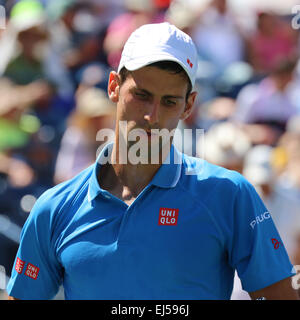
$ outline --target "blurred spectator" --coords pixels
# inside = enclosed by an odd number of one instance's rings
[[[95,162],[97,150],[101,145],[103,143],[110,141],[114,136],[108,137],[108,141],[102,142],[97,141],[97,134],[100,129],[109,129],[113,130],[115,125],[114,121],[115,117],[115,107],[108,98],[105,92],[100,89],[91,87],[92,88],[78,88],[77,97],[76,109],[69,119],[69,124],[63,136],[56,163],[55,180],[56,184],[71,178],[94,162]]]
[[[22,49],[21,45],[18,40],[19,35],[24,31],[25,35],[22,37],[26,37],[26,30],[34,29],[35,33],[28,35],[32,35],[30,43],[35,36],[38,41],[42,41],[42,32],[45,36],[45,28],[42,27],[45,21],[45,17],[43,13],[43,9],[38,1],[32,1],[28,0],[18,3],[11,9],[10,14],[6,28],[0,43],[0,53],[1,57],[0,70],[1,76],[7,67],[8,63],[18,55]],[[41,39],[37,39],[39,35]]]
[[[101,30],[102,29],[106,29],[113,19],[122,14],[126,11],[126,6],[124,2],[124,0],[86,0],[84,1],[89,1],[94,6],[96,15],[98,16],[98,24]],[[61,0],[56,0],[59,1]]]
[[[126,0],[125,3],[127,11],[114,19],[113,19],[108,28],[104,41],[104,49],[107,55],[107,59],[108,63],[112,69],[117,69],[120,60],[121,54],[123,47],[129,36],[133,31],[143,24],[163,22],[165,19],[164,14],[157,8],[152,0]]]
[[[275,150],[274,165],[278,176],[285,175],[286,179],[285,183],[286,182],[300,189],[300,177],[298,176],[297,163],[299,161],[300,153],[300,135],[299,128],[300,124],[299,115],[291,118],[288,122],[287,126],[287,130],[281,137],[277,145]],[[295,170],[293,174],[294,168]]]
[[[199,156],[203,153],[204,158],[211,163],[222,166],[228,169],[237,171],[242,173],[244,161],[244,157],[251,147],[252,146],[250,141],[246,134],[237,126],[233,123],[226,121],[225,122],[217,123],[211,126],[207,132],[204,137],[204,141],[198,141],[199,145],[197,149],[201,153],[197,155]]]
[[[28,85],[32,88],[31,93],[36,99],[31,102],[37,106],[43,106],[48,105],[52,97],[59,96],[61,83],[60,78],[54,76],[48,64],[49,62],[50,42],[49,33],[47,27],[47,18],[44,9],[38,1],[32,0],[25,0],[18,2],[12,9],[8,29],[8,35],[15,34],[13,43],[9,42],[8,45],[5,41],[0,44],[5,48],[7,44],[11,51],[4,50],[6,55],[3,59],[8,62],[4,67],[3,72],[3,76],[9,78],[13,83],[21,85]],[[61,97],[62,101],[66,100],[66,104],[61,103],[60,107],[67,108],[59,110],[61,114],[68,113],[69,109],[68,101],[70,96]]]
[[[61,135],[64,129],[65,119],[70,111],[73,107],[73,92],[70,90],[68,95],[61,95],[60,86],[60,77],[54,77],[48,65],[49,59],[50,39],[47,27],[47,19],[44,8],[38,1],[32,0],[24,0],[16,3],[12,8],[9,27],[16,32],[15,51],[11,53],[10,59],[2,75],[14,84],[15,92],[14,99],[16,105],[23,105],[25,101],[27,105],[25,112],[26,117],[37,118],[40,123],[40,130],[35,134],[31,136],[27,146],[17,152],[22,156],[27,158],[30,163],[36,170],[41,183],[52,184],[54,162],[56,155],[56,145],[59,143]]]
[[[204,129],[204,130],[208,130],[211,126],[217,123],[228,120],[235,114],[236,110],[236,103],[234,99],[226,97],[217,97],[206,102],[199,105],[198,110],[196,110],[195,120],[194,120],[197,126]]]
[[[178,28],[182,30],[188,34],[192,34],[193,29],[203,9],[206,8],[207,1],[201,1],[197,6],[197,11],[192,7],[188,1],[178,0],[172,0],[167,10],[165,15],[165,19],[172,24],[176,25]]]
[[[294,102],[289,92],[289,87],[294,80],[294,72],[297,61],[294,59],[281,61],[270,75],[257,84],[252,84],[243,88],[237,98],[237,110],[233,117],[235,120],[244,124],[244,128],[254,144],[264,144],[275,145],[281,134],[284,133],[287,121],[294,115],[298,113],[297,107]]]
[[[25,187],[32,183],[34,175],[32,168],[22,160],[13,158],[13,151],[27,146],[31,135],[39,129],[39,122],[32,123],[35,119],[29,119],[32,125],[29,129],[26,124],[27,119],[23,112],[26,107],[26,92],[16,89],[19,88],[3,78],[0,82],[0,94],[3,99],[0,103],[0,173],[6,177],[10,185],[16,187]],[[23,103],[19,105],[19,98]]]
[[[274,69],[281,60],[296,53],[298,44],[297,41],[297,33],[292,29],[290,21],[285,21],[278,16],[268,12],[259,12],[257,18],[257,29],[253,36],[249,37],[248,42],[248,55],[249,61],[257,73],[266,74]]]
[[[233,8],[231,1],[223,0],[207,0],[199,2],[197,8],[191,14],[182,0],[177,0],[181,5],[176,8],[177,10],[170,11],[170,16],[167,17],[172,21],[177,20],[193,38],[198,49],[199,56],[197,81],[199,85],[203,102],[213,99],[217,96],[223,96],[235,98],[240,88],[248,82],[252,76],[252,68],[245,60],[245,42],[243,32],[237,15]],[[174,9],[171,5],[170,9]]]
[[[99,23],[102,18],[98,16],[99,12],[98,7],[94,2],[90,1],[59,0],[48,3],[47,11],[50,17],[51,27],[49,31],[51,35],[51,58],[50,63],[51,67],[55,68],[58,78],[60,74],[60,68],[64,68],[66,72],[71,79],[73,87],[76,88],[79,84],[77,77],[77,73],[87,64],[97,62],[106,63],[106,56],[102,49],[104,36],[106,31],[106,26]],[[55,67],[57,56],[60,60],[59,68]]]
[[[0,152],[6,150],[10,148],[19,147],[23,145],[28,141],[28,137],[26,132],[22,131],[19,125],[19,123],[22,113],[22,109],[26,107],[26,104],[24,104],[24,94],[23,96],[24,91],[16,90],[14,85],[8,80],[1,78],[0,81],[0,93],[1,97],[0,106],[0,124],[1,122],[0,131]],[[22,99],[23,103],[21,104],[18,103],[22,95]]]
[[[220,74],[234,62],[244,61],[244,41],[240,33],[233,14],[229,8],[227,0],[212,0],[206,10],[202,11],[199,21],[195,26],[191,34],[199,51],[200,57],[204,60],[209,61],[216,69],[216,74]]]
[[[246,154],[244,160],[244,165],[242,173],[245,177],[256,189],[259,194],[266,205],[268,207],[269,198],[273,191],[273,187],[275,180],[275,174],[271,162],[273,147],[266,145],[256,145],[249,150]]]

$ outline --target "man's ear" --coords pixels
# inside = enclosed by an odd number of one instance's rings
[[[194,104],[197,96],[197,92],[191,92],[186,103],[185,109],[180,118],[182,120],[184,120],[188,118],[191,114],[192,113]]]
[[[119,74],[114,71],[111,71],[109,76],[108,87],[108,94],[109,98],[112,102],[117,103],[119,99],[120,83],[120,79]]]

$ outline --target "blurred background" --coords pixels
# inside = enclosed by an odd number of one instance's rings
[[[96,152],[102,142],[97,140],[97,132],[103,128],[114,128],[115,106],[109,102],[106,91],[109,72],[117,68],[123,46],[132,31],[146,23],[169,21],[193,37],[198,50],[199,64],[196,86],[199,93],[194,111],[190,117],[179,125],[179,130],[204,128],[205,140],[193,141],[196,146],[196,156],[202,156],[211,162],[240,172],[254,185],[270,211],[294,265],[300,265],[300,54],[299,30],[300,20],[292,9],[300,1],[234,0],[43,0],[0,1],[6,12],[6,27],[0,31],[0,289],[8,281],[19,242],[21,229],[36,200],[45,190],[73,176],[96,160]],[[249,299],[247,294],[242,290],[237,276],[232,299]],[[7,299],[5,290],[0,290],[0,299]],[[63,294],[59,293],[56,299],[63,299]]]

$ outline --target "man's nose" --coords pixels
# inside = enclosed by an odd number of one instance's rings
[[[146,113],[144,117],[144,119],[148,121],[150,125],[158,123],[159,117],[159,109],[160,103],[158,102],[151,102],[153,103],[149,104],[149,108]]]

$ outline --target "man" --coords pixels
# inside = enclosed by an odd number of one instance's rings
[[[43,194],[37,202],[22,231],[20,246],[7,290],[10,296],[19,299],[51,299],[63,282],[66,299],[230,299],[233,283],[234,271],[237,270],[244,286],[253,299],[263,296],[268,299],[296,299],[297,295],[291,286],[292,266],[268,212],[251,185],[239,174],[182,154],[158,135],[156,129],[172,131],[177,125],[179,120],[189,116],[197,94],[193,90],[197,69],[197,51],[190,37],[168,23],[143,25],[131,35],[124,48],[118,72],[111,72],[108,85],[109,98],[117,105],[115,142],[102,150],[95,165],[88,168],[74,178],[55,187]],[[147,150],[141,158],[143,163],[134,164],[134,156],[128,157],[134,145],[128,137],[134,131],[139,134],[139,141],[148,147],[135,153],[139,156]],[[147,161],[157,155],[160,160],[153,163]]]

